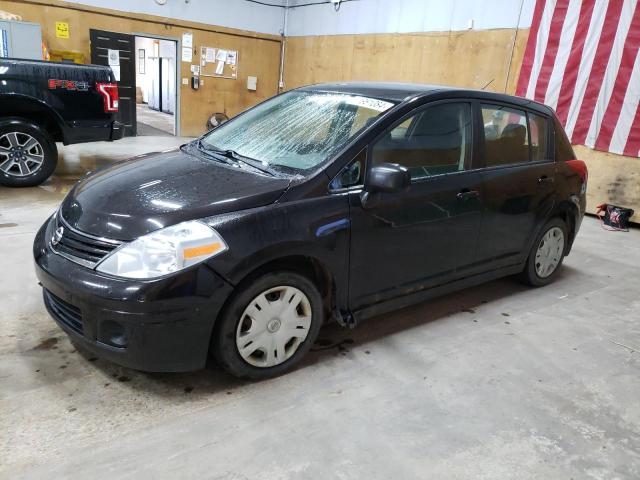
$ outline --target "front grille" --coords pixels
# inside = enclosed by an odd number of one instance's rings
[[[58,215],[55,219],[53,233],[62,226],[62,236],[56,239],[56,243],[52,242],[51,246],[54,251],[79,264],[92,268],[107,255],[122,243],[114,240],[100,239],[70,228]]]
[[[68,303],[57,297],[47,290],[44,290],[44,299],[46,307],[52,316],[59,322],[70,328],[79,334],[83,334],[83,329],[82,314],[80,309]]]

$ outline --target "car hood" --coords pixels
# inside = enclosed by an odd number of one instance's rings
[[[150,154],[129,160],[98,171],[82,179],[69,193],[61,205],[62,218],[73,228],[97,236],[128,241],[155,230],[181,222],[233,211],[262,206],[275,202],[289,185],[288,178],[273,177],[231,166],[209,158],[190,154],[182,150]]]

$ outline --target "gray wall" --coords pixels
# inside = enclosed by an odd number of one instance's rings
[[[283,28],[284,12],[283,8],[265,6],[243,0],[190,0],[188,4],[183,0],[167,0],[166,5],[159,5],[153,0],[66,0],[70,2],[129,12],[156,15],[175,19],[191,21],[270,34],[279,34]],[[284,0],[265,0],[265,3],[282,4]]]
[[[515,28],[520,15],[519,27],[526,28],[530,26],[535,0],[360,0],[343,2],[339,10],[335,11],[333,5],[325,3],[317,5],[297,6],[322,0],[288,0],[287,21],[286,34],[291,36],[423,32],[467,30],[471,19],[475,29]],[[285,8],[262,5],[244,0],[188,0],[167,0],[166,5],[159,5],[153,0],[68,0],[72,2],[125,11],[149,14],[278,35],[284,28]],[[287,0],[260,0],[266,3],[285,5]]]
[[[520,27],[526,28],[530,26],[535,0],[359,0],[342,3],[337,13],[331,4],[325,4],[288,9],[287,34],[291,36],[420,32],[468,30],[469,20],[473,20],[473,29],[515,28],[521,8]],[[294,6],[300,4],[310,3],[310,0],[289,0],[289,5]]]

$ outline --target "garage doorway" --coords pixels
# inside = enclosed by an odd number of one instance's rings
[[[179,105],[177,87],[177,56],[178,48],[177,41],[169,39],[136,35],[135,40],[136,105],[137,131],[137,136],[172,136],[177,134],[177,111]]]

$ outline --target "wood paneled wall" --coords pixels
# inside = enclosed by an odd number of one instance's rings
[[[280,58],[280,37],[189,22],[184,22],[147,15],[140,15],[82,6],[56,1],[7,1],[1,0],[0,9],[21,15],[24,21],[35,22],[42,26],[43,38],[50,49],[79,51],[85,55],[86,61],[90,62],[89,28],[126,33],[157,35],[179,39],[183,32],[193,32],[194,58],[193,63],[198,63],[200,45],[238,50],[238,78],[234,80],[204,77],[204,85],[196,92],[189,86],[179,85],[181,98],[180,111],[181,135],[194,136],[203,133],[209,115],[215,112],[222,112],[232,116],[277,93],[278,89]],[[55,31],[56,20],[69,23],[70,39],[56,38]],[[246,87],[247,76],[258,77],[257,91],[249,91]],[[182,77],[190,78],[190,63],[179,62]]]
[[[510,29],[494,30],[432,33],[352,35],[290,37],[286,39],[285,70],[285,88],[289,89],[307,84],[331,81],[368,80],[383,81],[397,81],[451,85],[497,91],[513,91],[529,31]],[[512,68],[507,82],[507,77],[510,63]],[[513,61],[509,62],[513,52]]]
[[[573,146],[577,158],[586,162],[589,173],[587,193],[587,212],[595,213],[597,205],[604,203],[609,203],[632,208],[637,213],[630,219],[634,222],[640,224],[640,159],[593,150],[584,146]]]
[[[480,89],[488,83],[487,90],[514,93],[528,37],[529,30],[498,29],[494,30],[473,30],[461,32],[290,37],[286,39],[285,68],[285,89],[291,89],[302,85],[322,82],[367,80],[396,81],[442,84]],[[604,202],[617,204],[633,208],[638,212],[632,220],[640,224],[640,159],[621,156],[593,150],[583,146],[574,146],[576,155],[588,164],[589,176],[587,212],[594,213],[598,204]]]

